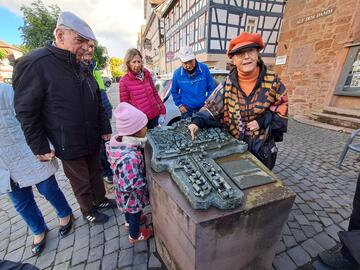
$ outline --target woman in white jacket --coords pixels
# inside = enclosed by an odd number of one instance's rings
[[[59,188],[54,175],[58,168],[57,163],[55,159],[47,162],[39,162],[31,151],[27,144],[21,128],[20,124],[16,118],[13,104],[14,92],[11,86],[0,82],[0,194],[4,193],[8,194],[16,210],[20,214],[31,230],[34,235],[34,239],[31,250],[36,255],[40,254],[45,245],[46,235],[48,230],[43,217],[35,201],[31,186],[36,185],[39,193],[45,197],[54,207],[60,220],[60,226],[59,233],[63,236],[67,234],[71,230],[73,221],[72,211],[62,192]]]

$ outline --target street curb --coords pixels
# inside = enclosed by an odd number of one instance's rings
[[[296,121],[300,123],[309,125],[317,127],[335,131],[339,132],[348,133],[350,134],[355,131],[354,129],[346,128],[319,122],[310,119],[306,116],[302,115],[296,115],[292,118]]]

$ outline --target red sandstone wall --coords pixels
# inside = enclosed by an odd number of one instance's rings
[[[283,23],[277,52],[277,56],[287,55],[286,65],[275,66],[275,70],[279,73],[288,90],[290,101],[290,114],[308,114],[312,111],[321,110],[324,106],[335,105],[332,101],[334,98],[333,93],[344,62],[348,49],[345,45],[351,43],[360,42],[360,0],[289,0],[286,5]],[[326,16],[321,15],[316,18],[308,16],[333,8],[333,13]],[[359,102],[359,99],[354,98],[355,102]]]

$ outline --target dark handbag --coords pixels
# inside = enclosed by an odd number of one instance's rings
[[[259,160],[268,168],[272,170],[275,165],[276,160],[277,156],[278,150],[277,146],[276,146],[274,138],[271,135],[271,131],[269,127],[268,127],[265,132],[265,140],[256,155]]]

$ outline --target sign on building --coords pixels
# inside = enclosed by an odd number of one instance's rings
[[[173,51],[168,51],[166,54],[166,56],[168,60],[172,60],[174,58],[175,54]]]
[[[287,56],[285,55],[281,56],[277,56],[275,61],[275,65],[284,65],[286,62]]]
[[[312,21],[316,19],[318,19],[322,17],[328,16],[332,14],[333,14],[335,8],[329,8],[329,9],[317,12],[317,13],[304,17],[301,18],[297,20],[297,24],[301,24]]]

